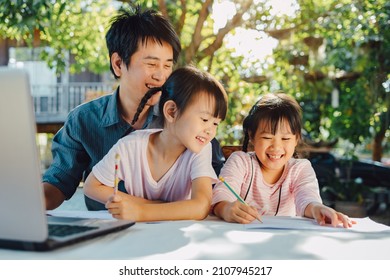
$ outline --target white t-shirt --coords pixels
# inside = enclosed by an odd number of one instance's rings
[[[218,181],[212,165],[212,148],[210,143],[203,148],[200,153],[196,154],[187,149],[179,157],[163,177],[157,183],[152,177],[147,157],[147,149],[149,141],[149,136],[154,133],[161,131],[161,129],[144,129],[135,131],[119,140],[110,150],[106,156],[97,164],[93,167],[92,171],[96,178],[103,184],[107,186],[114,186],[115,168],[115,157],[118,152],[120,159],[118,174],[119,179],[124,181],[127,192],[131,195],[151,200],[159,200],[169,202],[189,199],[191,195],[192,180],[201,177],[208,177],[212,178],[212,184]]]

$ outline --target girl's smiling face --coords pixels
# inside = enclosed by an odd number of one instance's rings
[[[195,153],[199,153],[203,147],[211,141],[216,135],[218,125],[222,119],[214,117],[215,105],[214,100],[205,94],[200,94],[196,99],[191,101],[191,103],[180,116],[176,116],[176,119],[172,131],[174,134],[182,144],[184,146]]]
[[[256,154],[261,163],[262,172],[269,172],[282,174],[284,167],[287,162],[293,155],[298,142],[298,137],[292,133],[288,120],[282,119],[279,123],[275,132],[275,134],[272,134],[270,125],[265,122],[260,122],[257,130],[252,140]]]

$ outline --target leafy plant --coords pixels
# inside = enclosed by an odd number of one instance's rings
[[[350,201],[357,202],[361,204],[364,202],[367,195],[369,191],[368,187],[364,185],[362,180],[360,177],[349,181],[337,178],[329,182],[329,185],[324,186],[321,191],[325,193],[330,193],[330,195],[334,201],[338,200],[343,201]]]
[[[351,178],[351,173],[354,162],[358,160],[358,159],[355,153],[355,145],[350,142],[345,142],[343,145],[343,158],[340,160],[339,167],[336,167],[334,174],[329,179],[328,184],[323,187],[321,191],[326,195],[330,195],[333,201],[346,201],[357,202],[362,205],[368,196],[371,191],[371,188],[363,184],[363,179],[359,177],[355,178]]]
[[[359,177],[355,178],[351,178],[351,172],[353,164],[357,159],[356,155],[355,155],[353,150],[347,151],[345,157],[345,158],[340,161],[340,168],[336,167],[334,175],[330,175],[330,177],[327,184],[322,188],[321,192],[326,196],[330,197],[334,201],[346,201],[357,202],[363,204],[368,197],[369,193],[371,192],[371,188],[363,184],[363,179]],[[345,174],[342,174],[341,170],[344,170]]]

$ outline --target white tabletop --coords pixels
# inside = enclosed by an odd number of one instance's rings
[[[12,250],[0,249],[0,259],[10,259],[14,260],[25,259],[91,260],[119,259],[124,260],[130,259],[145,260],[209,260],[213,259],[224,260],[228,259],[245,260],[267,259],[272,260],[339,260],[343,259],[354,260],[390,260],[390,232],[355,232],[341,229],[334,231],[326,228],[317,230],[297,229],[249,229],[243,225],[224,222],[214,217],[209,217],[204,221],[176,221],[149,223],[137,223],[133,226],[125,230],[49,252],[28,252]]]

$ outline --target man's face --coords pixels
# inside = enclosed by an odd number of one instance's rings
[[[173,51],[172,46],[165,42],[161,44],[149,39],[143,44],[140,43],[138,49],[132,56],[128,68],[122,61],[120,71],[120,97],[126,99],[130,98],[134,103],[138,105],[141,99],[150,88],[159,87],[163,85],[173,70]],[[161,94],[157,94],[147,101],[147,105],[152,106],[157,103]]]

